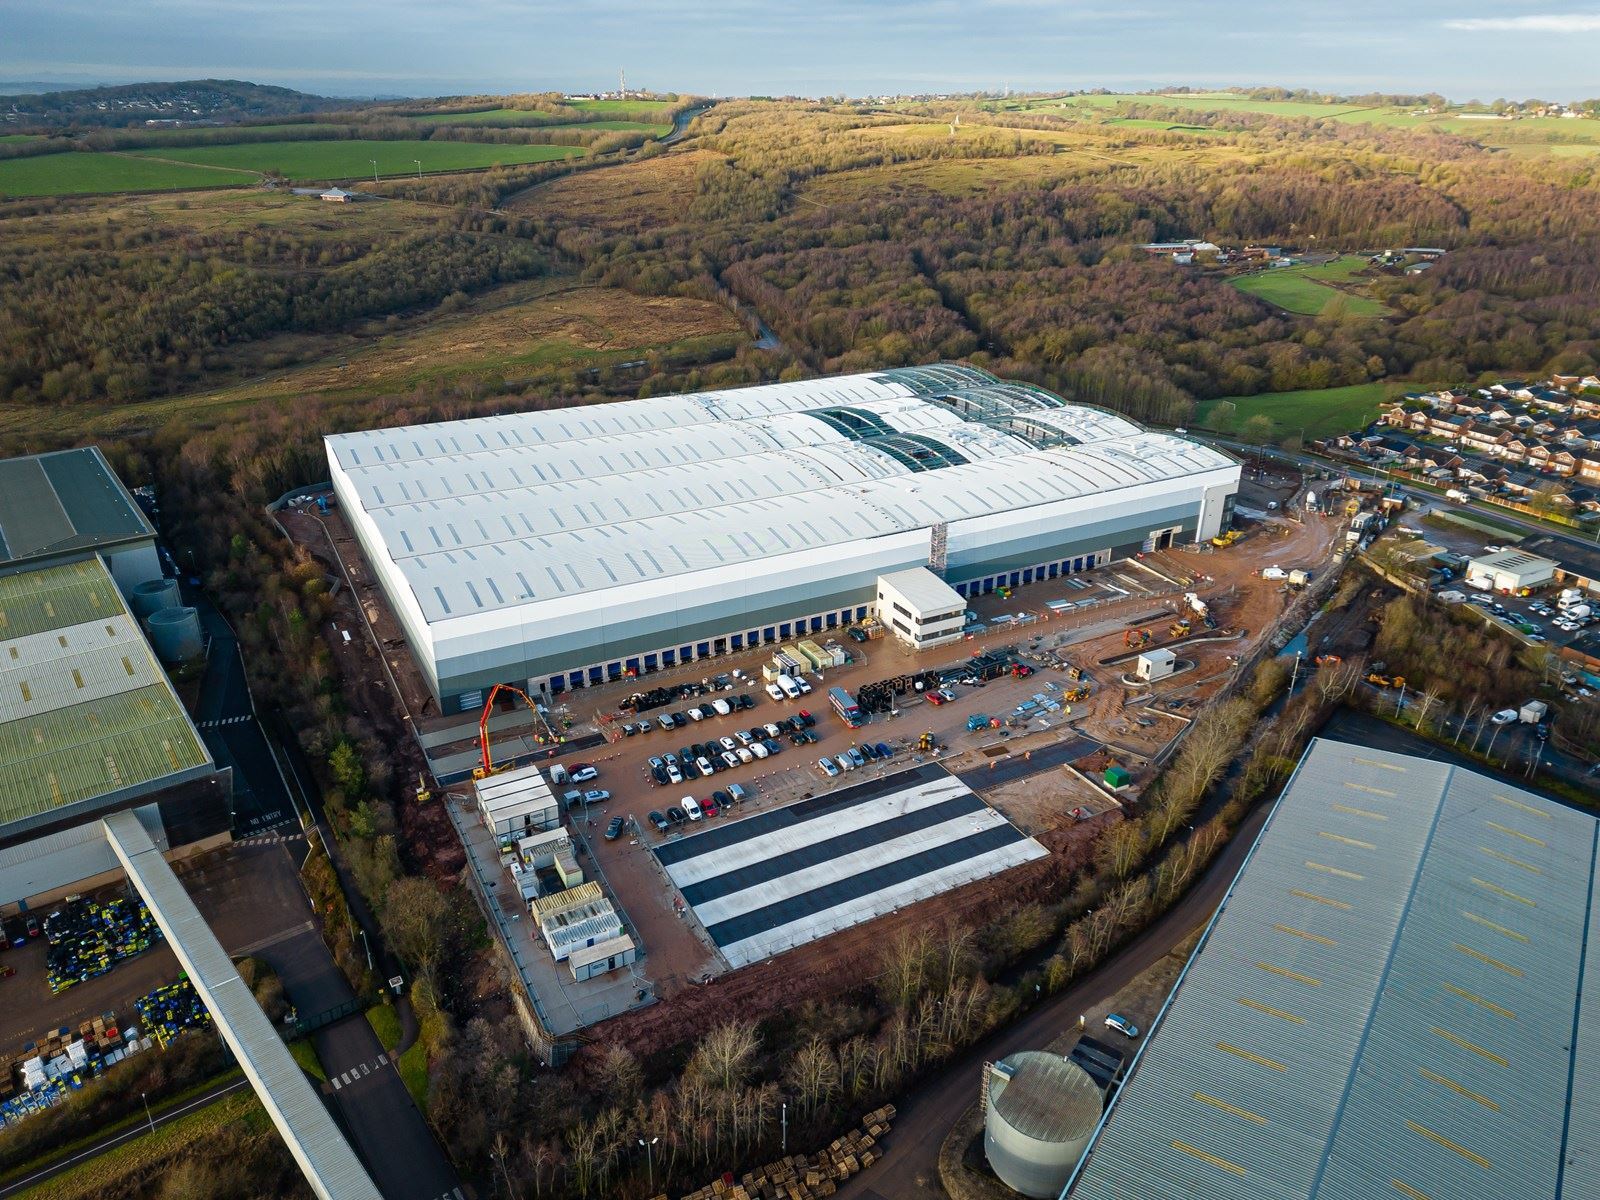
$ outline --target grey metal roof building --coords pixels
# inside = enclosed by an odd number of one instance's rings
[[[100,553],[124,590],[161,574],[152,527],[96,446],[78,449],[0,460],[0,572],[77,560]]]
[[[1453,765],[1318,739],[1309,749],[1158,1019],[1066,1196],[1079,1200],[1497,1200],[1590,1199],[1600,1194],[1600,959],[1589,944],[1600,920],[1595,902],[1600,820]]]
[[[1143,430],[1129,420],[964,366],[941,365],[576,408],[538,411],[328,437],[326,444],[334,490],[445,711],[472,710],[493,682],[525,683],[552,692],[810,633],[865,616],[879,574],[929,564],[943,540],[943,575],[964,595],[1079,570],[1142,547],[1213,535],[1226,523],[1239,474],[1237,462],[1201,444]]]

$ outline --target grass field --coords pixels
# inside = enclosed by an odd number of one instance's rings
[[[210,188],[255,183],[254,175],[209,167],[158,161],[116,154],[66,152],[0,161],[0,195],[29,196]]]
[[[418,169],[413,160],[420,160],[423,172],[463,170],[507,164],[547,161],[583,154],[580,147],[540,145],[496,145],[447,141],[334,140],[330,141],[270,142],[134,151],[140,157],[157,156],[196,165],[259,172],[275,171],[296,179],[331,180],[370,177],[375,159],[379,175],[407,175]]]
[[[1344,256],[1326,264],[1266,269],[1259,273],[1234,278],[1231,282],[1241,290],[1291,312],[1304,315],[1318,315],[1335,299],[1343,299],[1348,315],[1360,317],[1380,316],[1387,312],[1383,305],[1367,296],[1353,294],[1328,285],[1335,282],[1348,283],[1367,263],[1359,256]]]
[[[1218,405],[1229,403],[1236,407],[1231,431],[1237,432],[1252,416],[1263,415],[1274,422],[1273,438],[1303,431],[1306,441],[1360,429],[1376,418],[1381,404],[1404,390],[1404,384],[1375,382],[1343,387],[1241,396],[1199,402],[1193,422],[1201,428],[1210,428]]]
[[[549,118],[552,114],[534,110],[497,108],[471,112],[442,112],[422,114],[411,118],[426,123],[460,125],[475,124],[494,125],[511,123],[532,118]]]
[[[0,143],[23,143],[41,140],[42,135],[28,134],[6,134],[0,136]]]

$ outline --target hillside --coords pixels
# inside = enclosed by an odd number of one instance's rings
[[[0,123],[10,127],[55,127],[82,125],[109,127],[140,125],[152,120],[200,123],[226,123],[256,118],[302,114],[353,107],[352,102],[307,94],[286,88],[232,80],[203,80],[145,83],[11,96],[0,102]]]

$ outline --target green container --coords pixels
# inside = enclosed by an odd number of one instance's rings
[[[1113,766],[1106,770],[1103,777],[1105,784],[1112,789],[1119,789],[1131,785],[1131,774],[1124,768]]]

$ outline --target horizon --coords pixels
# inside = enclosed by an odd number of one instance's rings
[[[1454,102],[1507,98],[1580,99],[1597,90],[1591,62],[1600,44],[1600,13],[1545,11],[1507,15],[1497,7],[1424,0],[1403,13],[1372,0],[1279,12],[1239,0],[1211,13],[1166,0],[1122,10],[1087,0],[972,0],[968,3],[822,0],[806,14],[767,10],[746,0],[693,4],[685,0],[598,0],[580,13],[534,0],[469,0],[446,11],[417,0],[327,8],[302,1],[231,0],[221,6],[181,0],[112,8],[79,0],[19,0],[10,9],[9,58],[0,59],[0,80],[58,85],[62,89],[209,78],[239,79],[340,98],[611,90],[622,68],[639,89],[713,96],[774,95],[802,96],[1108,90],[1142,91],[1163,87],[1231,88],[1262,74],[1263,54],[1272,56],[1271,74],[1295,78],[1295,86],[1336,94],[1438,92]]]

